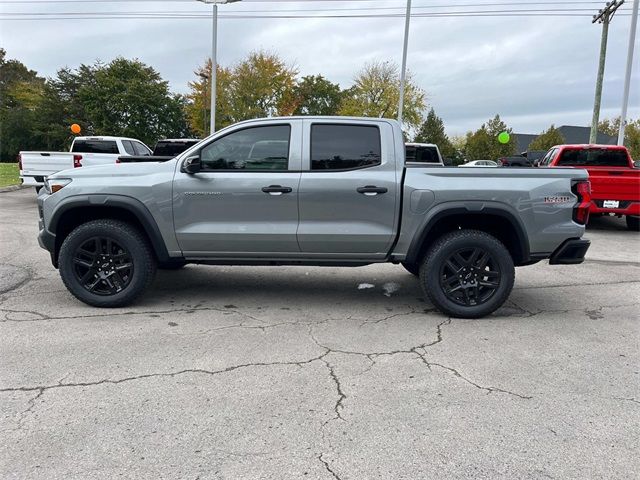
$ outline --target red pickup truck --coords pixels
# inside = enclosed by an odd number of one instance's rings
[[[640,230],[640,168],[634,168],[634,163],[627,149],[623,146],[603,145],[579,145],[560,145],[552,147],[539,163],[539,167],[566,167],[583,168],[588,171],[591,184],[591,214],[613,214],[617,216],[625,216],[627,225],[630,230]]]

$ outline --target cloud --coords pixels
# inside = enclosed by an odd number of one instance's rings
[[[601,29],[586,17],[537,17],[460,17],[450,18],[416,17],[412,19],[408,64],[414,79],[427,93],[429,102],[444,119],[449,134],[463,134],[498,113],[517,131],[536,133],[552,124],[590,124]],[[155,67],[177,92],[185,92],[194,70],[210,55],[211,23],[210,19],[100,19],[48,21],[0,21],[1,42],[10,57],[18,59],[47,77],[54,75],[57,69],[122,56],[139,59]],[[375,60],[391,60],[400,64],[404,18],[223,19],[219,21],[219,62],[228,65],[238,62],[252,50],[264,49],[276,52],[299,69],[301,75],[320,73],[347,88],[363,64]],[[617,115],[620,110],[630,16],[617,15],[610,28],[601,117]],[[1,13],[27,11],[46,13],[69,11],[182,11],[209,12],[211,7],[195,2],[176,2],[4,5]],[[403,2],[266,2],[246,0],[240,3],[220,7],[220,13],[307,9],[336,11],[347,8],[401,7]],[[640,117],[640,71],[636,60],[629,114],[633,117]],[[433,3],[418,0],[414,2],[415,11],[432,11]],[[581,7],[595,8],[588,2]]]

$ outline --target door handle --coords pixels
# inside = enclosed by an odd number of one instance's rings
[[[283,187],[279,185],[271,185],[269,186],[261,188],[263,192],[272,195],[280,195],[284,193],[288,193],[292,192],[292,188],[290,187]]]
[[[357,188],[357,192],[368,196],[373,196],[379,194],[383,194],[388,192],[388,189],[385,187],[379,187],[371,185],[367,185],[367,186]]]

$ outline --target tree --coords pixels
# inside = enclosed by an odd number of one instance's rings
[[[516,138],[511,129],[496,115],[495,117],[484,124],[476,131],[467,133],[465,145],[465,155],[468,160],[486,159],[495,160],[498,158],[512,155],[516,153]],[[498,136],[502,132],[507,132],[511,135],[508,143],[504,144],[499,143]]]
[[[78,95],[90,121],[90,128],[96,134],[135,137],[151,145],[162,137],[178,137],[187,136],[190,132],[183,107],[185,102],[181,96],[173,94],[169,91],[168,82],[164,81],[157,71],[137,60],[129,60],[119,57],[106,65],[96,64],[93,68],[93,74],[88,81],[84,82],[78,90]]]
[[[436,115],[434,110],[432,107],[428,112],[427,116],[415,138],[415,142],[426,143],[432,143],[438,146],[443,157],[448,158],[453,158],[455,155],[455,150],[450,140],[445,132],[444,125],[442,119]]]
[[[342,97],[342,93],[339,85],[333,83],[326,79],[322,75],[312,76],[304,76],[295,86],[293,90],[293,97],[295,105],[293,113],[297,115],[337,115]]]
[[[191,129],[201,138],[206,137],[210,132],[210,124],[211,106],[210,99],[211,91],[210,87],[211,69],[212,62],[209,58],[203,66],[198,68],[195,72],[197,79],[189,83],[190,93],[187,95],[188,103],[185,108]],[[231,75],[231,70],[218,65],[217,70],[216,120],[216,129],[223,128],[233,123],[231,112],[231,102],[229,93],[230,89]]]
[[[559,130],[552,124],[548,129],[544,131],[533,140],[530,144],[528,148],[529,151],[540,150],[548,150],[553,146],[562,144],[566,143],[566,140]]]
[[[339,113],[343,115],[388,118],[396,118],[398,113],[398,102],[400,93],[400,79],[398,66],[391,62],[374,62],[366,65],[357,75],[354,80],[354,85],[346,91]],[[411,74],[407,73],[405,86],[403,119],[405,128],[412,130],[419,128],[423,117],[423,112],[426,106],[425,92],[413,82]]]
[[[636,160],[640,159],[640,118],[635,120],[631,119],[628,119],[625,129],[624,145],[628,148],[632,158]],[[620,125],[620,116],[613,119],[606,119],[600,122],[598,126],[599,131],[615,137],[617,138]]]
[[[0,48],[0,160],[14,162],[20,149],[37,148],[37,140],[34,136],[33,126],[37,118],[36,110],[43,96],[44,79],[38,76],[36,72],[27,68],[24,64],[14,59],[6,59],[6,51]]]
[[[247,119],[280,115],[291,115],[295,109],[294,93],[296,69],[288,66],[275,54],[259,51],[250,53],[246,59],[229,68],[217,66],[216,128],[222,128],[233,123]],[[186,96],[189,100],[187,111],[190,127],[203,137],[209,130],[211,88],[210,84],[211,60],[207,60],[204,66],[195,71],[197,79],[189,83],[190,93]]]

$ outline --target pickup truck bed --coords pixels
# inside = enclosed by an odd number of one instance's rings
[[[339,117],[289,117],[247,121],[230,126],[169,161],[143,164],[134,163],[81,169],[52,176],[38,199],[41,212],[39,242],[48,250],[66,286],[78,298],[92,306],[111,307],[131,303],[151,282],[156,266],[173,269],[187,263],[251,265],[329,265],[356,266],[384,262],[399,263],[416,276],[429,300],[448,315],[473,318],[491,313],[507,299],[515,278],[514,266],[525,266],[547,258],[553,264],[581,263],[590,242],[581,238],[590,202],[587,173],[578,169],[502,169],[435,167],[406,162],[401,126],[394,120]]]

